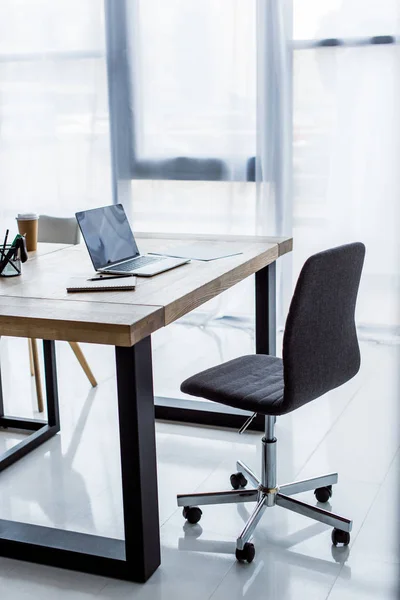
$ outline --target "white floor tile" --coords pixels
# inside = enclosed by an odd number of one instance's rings
[[[212,597],[212,600],[232,600],[262,598],[273,600],[305,599],[310,600],[325,600],[340,570],[340,565],[334,564],[326,566],[316,559],[307,560],[303,557],[291,552],[280,552],[273,548],[269,550],[264,548],[258,555],[257,561],[250,564],[243,564],[235,563]]]
[[[15,567],[0,578],[2,600],[28,600],[32,599],[49,600],[93,600],[105,586],[107,582],[104,578],[48,567],[15,561]]]
[[[303,471],[304,475],[334,471],[338,471],[341,479],[378,483],[382,482],[400,445],[398,422],[400,413],[399,408],[399,384],[397,373],[400,362],[400,351],[398,346],[368,346],[364,346],[363,373],[365,377],[362,385],[351,402],[347,406],[320,445],[316,446],[314,452]]]
[[[399,479],[400,467],[400,451],[396,456],[367,516],[360,532],[352,548],[352,556],[360,560],[365,559],[369,561],[400,563],[400,512],[399,508],[400,494],[400,483]]]
[[[123,582],[110,582],[102,591],[99,596],[99,600],[138,598],[142,600],[170,600],[178,598],[186,598],[192,600],[204,600],[209,598],[232,566],[234,560],[231,553],[218,554],[217,552],[197,552],[181,546],[182,528],[166,525],[161,530],[162,565],[144,585],[140,586]],[[226,543],[215,535],[212,541],[218,549],[218,543]]]
[[[359,560],[352,562],[350,573],[341,573],[334,585],[332,590],[329,596],[329,600],[398,600],[400,592],[400,585],[399,587],[400,576],[399,565],[375,561],[368,561],[363,558]]]
[[[0,581],[1,583],[1,578],[7,573],[13,569],[14,569],[17,563],[13,560],[2,557],[0,557]]]

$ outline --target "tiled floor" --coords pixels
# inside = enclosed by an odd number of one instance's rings
[[[230,505],[204,508],[201,523],[187,527],[176,504],[176,493],[229,488],[229,477],[238,456],[258,471],[260,435],[251,432],[240,436],[234,431],[157,423],[157,438],[162,555],[162,565],[146,584],[139,585],[0,558],[0,600],[93,599],[105,600],[134,598],[156,600],[179,598],[194,600],[247,598],[319,600],[395,599],[400,559],[397,534],[400,530],[398,494],[400,455],[398,368],[400,364],[400,346],[362,342],[363,365],[360,374],[347,385],[277,422],[279,482],[339,470],[339,479],[331,503],[334,511],[353,517],[354,525],[350,548],[332,548],[329,528],[278,508],[267,510],[255,534],[256,558],[252,564],[238,564],[234,559],[235,538],[247,515],[247,507]],[[98,389],[92,391],[67,344],[57,343],[62,433],[0,475],[0,517],[122,538],[121,504],[113,348],[84,345],[85,353],[99,381]],[[154,338],[156,392],[173,394],[185,373],[171,372],[171,360],[181,352],[184,344],[192,349],[208,347],[207,360],[217,362],[251,350],[253,340],[245,333],[233,333],[226,329],[194,329],[177,324]],[[1,341],[1,362],[7,412],[27,416],[34,414],[35,402],[34,386],[29,374],[27,340],[8,338]],[[20,436],[1,433],[0,452],[11,445]],[[200,368],[195,356],[187,371]],[[304,493],[303,498],[312,503],[313,493]]]

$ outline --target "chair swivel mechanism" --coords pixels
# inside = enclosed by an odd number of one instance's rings
[[[259,477],[239,459],[236,464],[237,472],[231,475],[230,480],[233,489],[228,491],[177,495],[178,506],[183,506],[183,515],[189,523],[197,523],[203,514],[198,505],[253,502],[257,505],[236,541],[236,559],[251,562],[255,555],[254,545],[250,541],[254,531],[265,510],[276,505],[333,527],[332,540],[333,545],[349,545],[352,521],[322,508],[320,504],[328,501],[332,495],[332,485],[337,483],[339,474],[333,473],[278,486],[276,470],[277,440],[274,433],[276,417],[293,411],[353,378],[360,368],[360,354],[354,318],[356,302],[366,247],[361,243],[351,243],[321,252],[310,257],[304,265],[299,276],[286,321],[283,340],[282,358],[259,354],[240,357],[194,375],[180,384],[183,392],[210,400],[265,416],[265,433],[262,439],[261,476]],[[319,505],[311,505],[292,497],[296,494],[313,489]],[[252,487],[247,489],[248,481]]]

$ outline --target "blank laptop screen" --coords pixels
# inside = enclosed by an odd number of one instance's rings
[[[122,204],[118,204],[76,213],[76,217],[92,261],[95,269],[99,269],[120,261],[138,256],[139,252],[132,232],[124,210]]]

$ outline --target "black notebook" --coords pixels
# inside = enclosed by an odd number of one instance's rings
[[[134,290],[136,285],[136,277],[132,276],[133,277],[127,277],[108,279],[107,278],[95,280],[89,280],[84,277],[76,277],[70,280],[66,289],[68,293],[79,292],[91,292],[114,291],[125,291]]]

